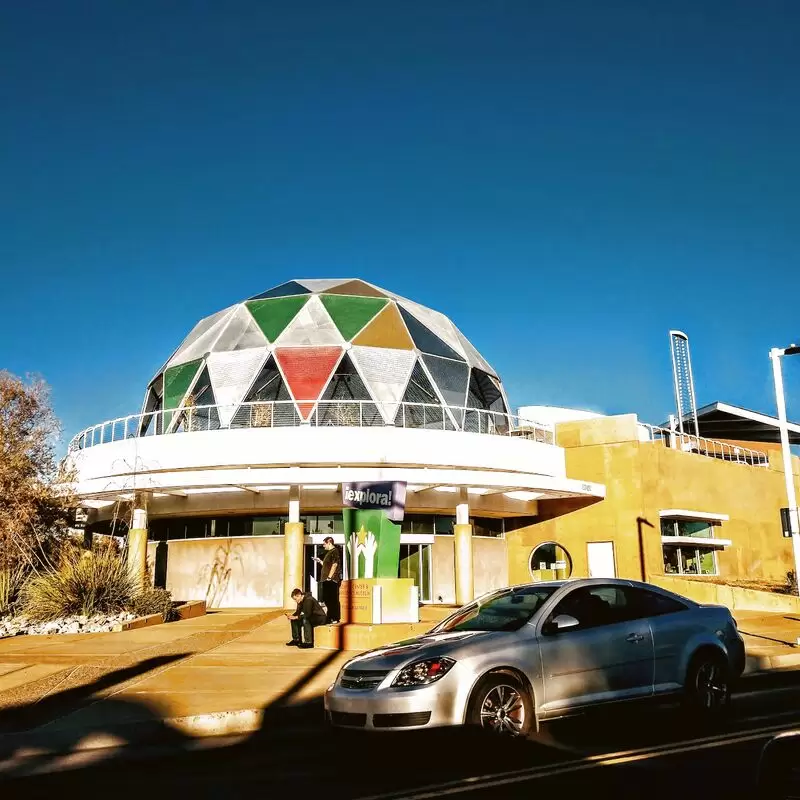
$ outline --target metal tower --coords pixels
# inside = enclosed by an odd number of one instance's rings
[[[676,330],[669,331],[676,406],[680,434],[684,434],[684,418],[693,419],[694,434],[699,437],[694,383],[692,371],[688,336],[683,332]]]

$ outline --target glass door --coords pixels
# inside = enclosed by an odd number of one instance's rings
[[[404,544],[400,544],[399,578],[412,578],[419,589],[420,602],[427,603],[432,602],[431,559],[432,544]]]

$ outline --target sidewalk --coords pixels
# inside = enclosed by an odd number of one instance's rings
[[[736,611],[734,615],[746,645],[747,655],[746,674],[790,668],[800,667],[800,646],[797,641],[800,637],[800,615],[788,613],[778,614],[768,614],[756,611]]]
[[[196,737],[249,733],[272,728],[284,734],[296,710],[298,719],[319,719],[319,698],[352,653],[285,647],[289,626],[280,611],[226,610],[189,620],[132,631],[91,635],[20,637],[0,641],[0,772],[3,760],[21,752],[50,751],[67,752],[116,744],[180,738],[184,742]],[[736,619],[748,646],[747,675],[800,666],[800,647],[792,646],[800,634],[800,616],[739,612]],[[447,611],[425,610],[430,622]]]

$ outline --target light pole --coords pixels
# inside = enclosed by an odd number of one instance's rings
[[[800,524],[798,518],[798,509],[794,483],[784,388],[780,357],[800,354],[800,347],[793,344],[787,348],[771,348],[770,357],[772,361],[783,461],[789,513],[789,520],[795,567],[795,581],[800,595]]]

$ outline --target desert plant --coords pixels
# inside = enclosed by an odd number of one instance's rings
[[[73,615],[113,614],[123,611],[131,604],[135,589],[125,562],[112,549],[104,549],[94,554],[70,552],[65,555],[58,567],[50,569],[31,578],[26,584],[23,596],[24,611],[33,620],[46,621]]]
[[[798,589],[797,576],[794,570],[788,570],[786,578],[786,593],[793,595],[795,595],[798,593]]]
[[[172,599],[171,592],[162,588],[150,588],[143,591],[134,596],[128,609],[138,617],[161,613],[164,622],[173,621],[178,618]]]
[[[0,617],[11,615],[17,610],[25,583],[30,572],[22,566],[17,567],[0,568]]]

